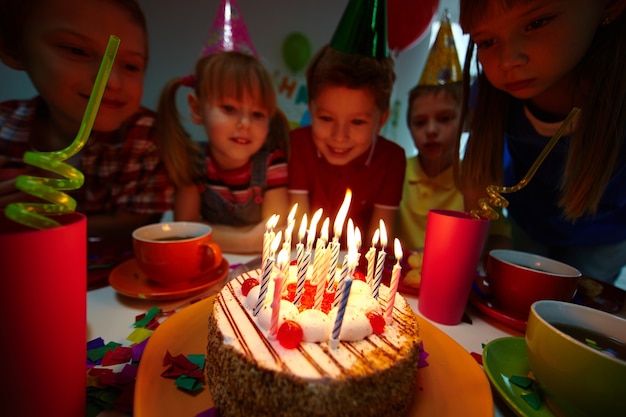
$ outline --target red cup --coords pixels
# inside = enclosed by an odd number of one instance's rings
[[[418,308],[425,317],[443,324],[454,325],[461,321],[467,303],[482,251],[488,234],[489,220],[485,219],[475,219],[468,213],[450,210],[430,210],[428,214],[426,230]]]
[[[19,416],[84,417],[86,410],[85,380],[86,376],[86,285],[87,263],[86,246],[87,241],[86,217],[78,213],[54,217],[62,226],[41,230],[33,229],[11,221],[3,213],[0,217],[0,310],[0,332],[3,336],[3,341],[0,345],[0,356],[3,360],[2,374],[7,382],[0,391],[0,401],[5,416]]]
[[[486,278],[494,306],[499,310],[509,315],[524,321],[528,319],[531,306],[535,301],[546,300],[571,301],[575,295],[581,275],[580,271],[571,266],[555,260],[534,254],[520,251],[505,249],[496,249],[489,252],[486,267]]]
[[[209,225],[197,222],[189,222],[175,221],[147,225],[136,229],[132,235],[134,252],[137,264],[143,273],[150,279],[163,286],[170,287],[186,283],[211,271],[219,266],[222,261],[222,252],[218,244],[212,242],[212,229]]]

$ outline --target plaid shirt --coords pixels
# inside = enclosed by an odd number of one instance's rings
[[[172,209],[174,188],[161,161],[154,132],[154,112],[142,107],[124,126],[112,133],[92,135],[79,153],[65,162],[78,168],[85,175],[85,183],[80,189],[68,192],[78,201],[77,211],[87,214],[108,213],[120,210],[136,214],[157,214]],[[3,167],[26,168],[22,160],[24,152],[32,150],[30,138],[37,107],[42,102],[38,96],[30,100],[13,100],[0,103],[0,156],[9,157]]]

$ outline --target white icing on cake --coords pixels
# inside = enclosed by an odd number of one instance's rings
[[[268,335],[272,311],[270,305],[274,288],[269,288],[264,306],[256,317],[252,313],[257,300],[260,286],[253,287],[246,298],[242,295],[241,284],[248,278],[260,278],[258,269],[245,274],[228,283],[221,292],[215,303],[213,314],[224,340],[224,345],[229,345],[260,367],[268,370],[287,373],[306,380],[316,380],[374,373],[386,369],[413,349],[418,340],[414,314],[405,299],[398,294],[395,299],[392,325],[386,325],[383,335],[373,334],[371,324],[365,313],[372,311],[382,312],[382,307],[386,306],[389,289],[385,286],[380,287],[380,303],[371,297],[369,286],[361,281],[354,281],[340,334],[341,343],[337,349],[330,348],[327,343],[334,321],[336,309],[331,310],[328,315],[318,310],[309,310],[299,313],[297,307],[287,300],[281,300],[279,327],[284,319],[295,320],[303,329],[304,339],[296,349],[283,348],[277,340],[269,340]],[[289,281],[294,281],[294,269],[291,267]]]

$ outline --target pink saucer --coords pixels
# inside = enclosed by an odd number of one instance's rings
[[[157,284],[140,271],[135,258],[132,258],[116,266],[111,272],[109,276],[109,284],[117,291],[122,294],[133,298],[159,300],[172,300],[186,297],[201,293],[211,286],[222,281],[229,272],[229,264],[224,258],[221,264],[215,269],[191,281],[179,285],[175,287],[164,287]]]
[[[470,303],[483,313],[501,323],[518,331],[522,332],[526,332],[527,321],[511,316],[497,309],[490,300],[487,299],[478,294],[475,290],[472,290],[470,297]]]

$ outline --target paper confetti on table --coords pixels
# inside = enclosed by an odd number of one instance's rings
[[[153,307],[145,313],[140,315],[136,317],[136,322],[132,325],[135,327],[140,327],[149,328],[149,324],[158,317],[158,315],[163,311],[157,307]]]
[[[140,343],[147,339],[153,334],[154,330],[150,329],[142,328],[135,328],[127,338],[126,340],[127,340],[134,343]]]
[[[121,346],[117,346],[114,350],[106,350],[106,351],[101,361],[101,366],[108,366],[122,364],[126,363],[130,361],[132,352],[130,348]]]
[[[418,368],[429,366],[429,365],[426,359],[428,358],[429,354],[429,353],[425,351],[423,344],[423,341],[420,341],[419,350]]]
[[[95,417],[105,410],[113,410],[132,415],[135,383],[139,363],[144,351],[145,347],[154,331],[168,315],[157,307],[153,307],[144,313],[136,317],[132,326],[132,330],[123,343],[111,342],[106,343],[101,337],[96,338],[87,342],[87,404],[86,417]],[[196,382],[185,380],[182,384],[193,387]],[[193,366],[197,368],[195,362]]]
[[[160,375],[166,378],[174,378],[176,386],[188,392],[195,392],[201,389],[204,383],[204,365],[205,357],[201,354],[191,354],[187,356],[181,354],[174,356],[167,350],[163,363],[166,368]]]

